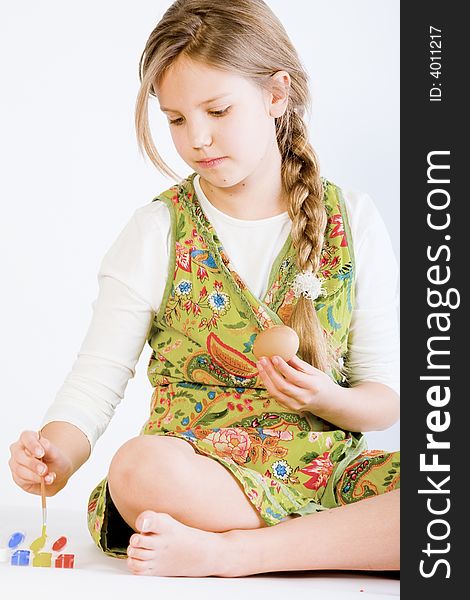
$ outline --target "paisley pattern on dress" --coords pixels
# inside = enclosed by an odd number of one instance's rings
[[[175,436],[191,444],[196,452],[216,460],[233,474],[256,509],[268,525],[275,525],[291,514],[307,514],[355,501],[360,497],[387,491],[397,484],[396,477],[387,487],[376,482],[375,476],[382,464],[389,468],[388,461],[372,454],[365,464],[366,443],[362,433],[344,431],[309,412],[299,413],[286,408],[268,393],[256,368],[253,344],[258,333],[271,326],[286,323],[296,302],[291,286],[296,275],[295,252],[290,234],[273,264],[264,298],[257,298],[236,271],[214,228],[204,213],[195,193],[193,182],[196,172],[152,200],[164,202],[170,211],[172,240],[169,273],[162,302],[148,335],[148,342],[152,349],[147,372],[153,390],[148,418],[139,434]],[[323,178],[324,202],[328,217],[323,244],[320,272],[327,294],[313,301],[324,331],[331,337],[337,358],[347,359],[348,337],[355,294],[353,249],[345,205],[340,188]],[[129,540],[122,540],[122,547],[109,547],[107,534],[117,519],[106,512],[110,505],[106,476],[91,493],[88,508],[88,526],[95,543],[110,556],[123,556]],[[339,384],[348,387],[336,372],[329,374]],[[364,473],[374,471],[374,484],[364,478]],[[362,463],[355,462],[362,456]]]
[[[350,465],[345,470],[338,484],[338,496],[340,504],[348,504],[362,499],[368,497],[400,488],[400,451],[390,453],[376,450],[368,450],[363,453]]]

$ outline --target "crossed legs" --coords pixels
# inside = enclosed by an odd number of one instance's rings
[[[146,509],[167,513],[186,525],[207,531],[220,532],[235,529],[250,529],[268,526],[246,496],[236,478],[224,467],[214,459],[197,454],[190,443],[174,437],[155,435],[132,438],[117,451],[111,463],[108,476],[108,486],[111,497],[123,519],[135,530],[135,518]]]
[[[148,517],[151,527],[147,534],[133,535],[128,549],[130,570],[140,574],[204,576],[213,575],[234,577],[273,571],[328,569],[399,570],[399,491],[390,492],[348,505],[302,517],[291,517],[275,526],[267,526],[244,493],[239,483],[228,470],[215,460],[196,453],[190,443],[177,438],[156,435],[133,438],[120,448],[111,462],[108,478],[109,492],[123,519],[135,530],[140,530],[144,516]]]

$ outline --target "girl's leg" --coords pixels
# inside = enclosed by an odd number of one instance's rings
[[[143,574],[204,576],[209,574],[232,577],[276,571],[332,569],[395,570],[399,568],[399,490],[393,491],[336,508],[306,516],[291,518],[275,526],[266,526],[232,475],[215,460],[196,454],[191,445],[183,440],[161,436],[141,436],[126,443],[113,458],[108,478],[109,490],[120,513],[130,526],[136,529],[136,518],[145,510],[150,518],[151,529],[135,543],[135,558],[128,564],[134,572]],[[201,564],[201,548],[204,548],[204,564]]]
[[[144,510],[167,513],[184,524],[207,531],[220,532],[236,529],[250,529],[268,526],[245,494],[237,479],[222,465],[213,459],[196,453],[189,442],[174,437],[157,435],[148,435],[134,438],[125,443],[116,453],[111,463],[108,475],[108,489],[114,504],[125,521],[135,530],[135,518]]]
[[[243,531],[231,531],[221,534],[227,543],[225,552],[227,564],[229,568],[228,576],[243,576],[258,573],[277,571],[331,569],[362,570],[399,570],[399,489],[350,504],[295,519],[262,529]]]

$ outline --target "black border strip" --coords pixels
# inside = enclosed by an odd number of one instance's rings
[[[468,118],[463,109],[467,76],[464,59],[468,56],[466,24],[459,3],[429,0],[422,3],[401,3],[401,309],[401,412],[402,486],[401,513],[401,586],[403,598],[442,598],[444,594],[455,593],[455,597],[466,597],[464,576],[467,553],[463,544],[470,526],[463,516],[463,504],[466,500],[466,471],[459,463],[467,453],[465,424],[467,397],[464,362],[466,358],[464,339],[469,328],[464,309],[467,273],[463,263],[467,252],[466,244],[470,237],[466,231],[466,219],[470,203],[464,185],[468,152],[463,149],[463,131],[468,128]],[[426,446],[434,439],[435,449]],[[463,591],[457,595],[459,585]]]

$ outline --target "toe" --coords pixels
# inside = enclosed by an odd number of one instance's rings
[[[137,516],[135,523],[137,531],[145,532],[158,533],[168,528],[168,525],[175,521],[171,516],[165,513],[159,513],[149,510],[145,510]]]
[[[138,515],[135,521],[135,528],[139,531],[151,531],[150,526],[154,523],[156,515],[159,514],[154,511],[150,510],[145,510]]]
[[[155,550],[141,547],[129,546],[127,550],[127,554],[129,558],[140,560],[151,560],[155,558]]]
[[[150,574],[151,568],[149,561],[145,561],[139,560],[131,557],[127,557],[127,563],[128,567],[131,572],[137,575],[141,575]]]

